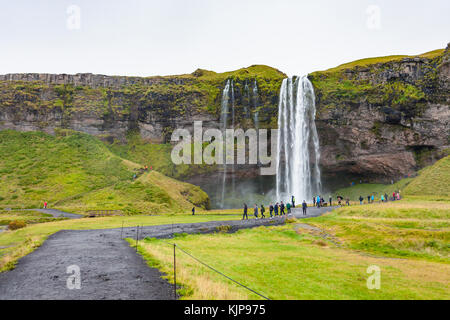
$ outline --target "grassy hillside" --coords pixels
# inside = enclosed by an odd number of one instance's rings
[[[356,184],[350,187],[340,189],[333,192],[334,198],[339,195],[354,201],[358,201],[360,194],[365,200],[369,194],[374,195],[376,201],[380,200],[380,196],[386,193],[392,196],[392,192],[400,190],[402,197],[415,198],[422,198],[428,200],[450,199],[450,156],[448,156],[419,171],[418,176],[413,178],[406,178],[391,184]]]
[[[39,132],[0,131],[0,151],[2,155],[0,162],[0,207],[41,207],[45,200],[51,206],[56,205],[68,210],[119,209],[129,213],[144,213],[159,210],[166,212],[177,212],[189,210],[193,204],[205,207],[208,205],[208,196],[198,188],[185,183],[180,183],[154,171],[147,175],[159,178],[154,179],[142,177],[136,181],[131,180],[133,176],[144,165],[125,160],[114,154],[98,139],[90,135],[61,130],[54,136]]]
[[[367,200],[367,196],[374,195],[376,201],[380,200],[381,195],[388,194],[390,197],[394,191],[400,191],[402,196],[404,188],[414,179],[412,178],[406,178],[391,184],[356,184],[353,186],[348,187],[339,189],[332,193],[335,200],[337,196],[343,196],[345,200],[348,197],[351,201],[355,201],[359,202],[359,197],[362,196],[366,202]]]
[[[339,66],[325,70],[325,72],[330,72],[347,69],[357,67],[366,67],[375,64],[391,62],[396,62],[400,61],[405,58],[421,58],[432,59],[439,56],[443,54],[445,49],[439,49],[417,55],[410,56],[408,55],[395,55],[378,57],[368,58],[361,59],[339,65]]]
[[[126,137],[126,143],[116,141],[112,143],[105,142],[109,150],[122,158],[151,167],[165,175],[178,179],[182,179],[188,176],[194,176],[201,173],[203,174],[217,169],[215,165],[210,165],[182,164],[176,165],[172,162],[171,157],[172,145],[168,143],[166,144],[162,144],[150,143],[141,138],[139,134],[135,132],[129,132]]]
[[[420,171],[418,176],[411,181],[404,190],[405,196],[424,197],[437,199],[441,198],[448,199],[450,198],[450,156],[448,156],[438,161],[433,165],[425,168]]]

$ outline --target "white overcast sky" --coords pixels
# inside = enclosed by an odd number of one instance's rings
[[[298,75],[329,68],[352,60],[369,57],[396,54],[417,54],[444,47],[450,40],[450,0],[444,0],[266,0],[92,0],[0,0],[0,74],[32,72],[47,73],[72,73],[87,72],[111,75],[132,75],[145,76],[190,73],[199,67],[220,72],[233,70],[255,64],[266,64],[279,69],[289,75]],[[80,9],[79,29],[74,10],[68,13],[71,4]]]

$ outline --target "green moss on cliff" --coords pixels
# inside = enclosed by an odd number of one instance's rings
[[[341,65],[335,68],[313,73],[309,75],[314,87],[317,98],[319,115],[330,110],[338,109],[349,110],[353,107],[359,107],[361,103],[367,103],[373,106],[385,106],[397,110],[405,119],[420,115],[426,102],[431,100],[438,101],[441,95],[437,81],[437,69],[441,63],[444,50],[440,49],[417,56],[393,56],[363,59]],[[410,71],[404,70],[406,68]]]
[[[32,112],[44,116],[50,112],[56,112],[62,114],[61,127],[70,127],[70,121],[76,116],[88,115],[112,123],[118,120],[128,122],[128,128],[137,127],[136,123],[146,117],[158,120],[167,129],[166,136],[162,140],[167,141],[169,135],[173,129],[175,120],[183,117],[206,112],[218,118],[220,114],[220,106],[222,91],[228,79],[232,79],[234,83],[235,94],[236,122],[244,125],[245,121],[244,107],[252,108],[259,107],[261,122],[268,122],[276,112],[279,87],[285,74],[273,68],[261,65],[257,65],[223,73],[218,73],[199,69],[191,74],[173,76],[140,78],[136,77],[127,77],[113,86],[104,86],[100,83],[93,86],[50,84],[39,81],[0,81],[0,109],[14,113],[19,119],[21,114]],[[251,88],[255,80],[258,86],[258,105],[254,106],[246,98],[245,83]]]

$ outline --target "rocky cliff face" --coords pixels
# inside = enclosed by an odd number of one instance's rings
[[[189,75],[141,78],[137,77],[123,77],[86,74],[67,75],[41,74],[9,74],[0,76],[0,130],[11,129],[24,131],[41,130],[51,133],[57,128],[67,128],[99,136],[110,140],[115,139],[124,140],[129,131],[139,131],[142,137],[150,142],[161,143],[169,141],[171,132],[176,128],[191,128],[194,120],[202,120],[205,127],[218,127],[221,93],[227,79],[234,79],[237,119],[237,125],[246,126],[252,117],[250,113],[258,111],[263,122],[270,123],[271,118],[276,117],[276,111],[272,105],[276,105],[279,86],[285,75],[277,70],[264,66],[254,66],[231,72],[220,74],[200,69]],[[260,85],[258,104],[253,104],[249,101],[245,85],[255,81]],[[248,115],[244,115],[243,111],[246,106],[250,109]]]
[[[191,128],[194,120],[202,120],[205,127],[219,127],[220,105],[223,87],[228,79],[234,79],[236,127],[253,127],[254,114],[258,114],[259,126],[266,128],[276,128],[278,97],[281,81],[287,76],[271,67],[253,66],[232,72],[220,74],[200,69],[189,75],[139,78],[87,74],[65,75],[39,74],[10,74],[0,76],[0,130],[11,129],[24,131],[39,130],[51,133],[58,128],[66,128],[89,133],[110,141],[117,140],[125,142],[128,132],[139,132],[140,136],[149,142],[160,143],[168,142],[173,129],[181,127]],[[350,181],[388,181],[402,177],[441,156],[449,144],[449,94],[450,60],[448,48],[415,57],[388,57],[361,60],[321,72],[315,72],[309,76],[315,88],[317,108],[317,123],[321,147],[321,165],[324,179],[329,182],[336,181],[340,184]],[[258,172],[257,168],[238,167],[236,171],[237,178],[255,178]],[[249,89],[256,80],[258,88],[257,104],[250,98]],[[195,179],[204,179],[196,173]]]
[[[450,74],[449,70],[450,48],[439,50],[416,57],[396,57],[364,60],[321,72],[315,72],[309,76],[315,87],[317,110],[317,124],[321,145],[321,164],[326,178],[341,181],[388,181],[397,179],[413,173],[421,167],[443,156],[450,146],[449,137],[450,105],[449,82]]]

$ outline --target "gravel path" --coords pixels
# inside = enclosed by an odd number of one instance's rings
[[[26,210],[36,211],[48,214],[50,214],[54,217],[65,217],[73,219],[81,218],[84,216],[77,214],[69,213],[55,209],[28,209]]]
[[[133,228],[96,230],[65,230],[57,232],[48,238],[42,246],[20,260],[14,270],[0,274],[0,299],[49,299],[90,300],[105,299],[109,300],[130,299],[142,300],[173,299],[173,286],[161,278],[162,274],[157,269],[149,268],[141,257],[123,238],[136,238],[136,227]],[[139,228],[139,240],[146,237],[169,238],[175,233],[208,233],[215,232],[226,226],[229,232],[233,232],[245,228],[283,224],[284,218],[258,219],[211,222],[152,226]],[[66,283],[71,274],[65,272],[70,265],[77,265],[80,269],[81,289],[68,289]],[[315,211],[311,209],[309,217],[325,212],[325,210]],[[298,215],[296,208],[292,214]]]

